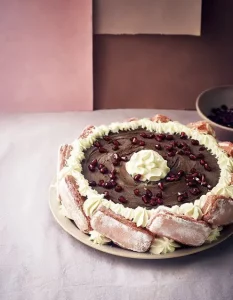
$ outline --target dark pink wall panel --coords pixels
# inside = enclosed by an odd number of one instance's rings
[[[75,110],[89,110],[93,109],[92,58],[92,0],[2,0],[0,11],[0,111],[29,112]]]

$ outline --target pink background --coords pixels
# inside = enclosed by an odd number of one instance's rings
[[[93,106],[92,36],[92,0],[2,0],[0,12],[0,111],[16,112],[79,110],[92,110]]]

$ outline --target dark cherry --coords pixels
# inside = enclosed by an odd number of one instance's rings
[[[115,187],[117,184],[115,180],[111,179],[110,181],[113,187]]]
[[[182,170],[181,170],[179,171],[178,171],[177,175],[180,177],[184,175],[186,173]]]
[[[114,166],[118,166],[120,163],[120,161],[116,160],[114,160],[113,163]]]
[[[194,145],[199,145],[199,141],[194,139],[191,139],[191,144]]]
[[[149,139],[152,139],[156,136],[152,133],[151,133],[147,135],[148,140]]]
[[[139,141],[139,145],[141,146],[145,146],[145,142],[143,141]]]
[[[89,185],[92,187],[95,187],[96,185],[96,181],[89,181]]]
[[[161,150],[162,148],[160,144],[156,144],[155,147],[157,150]]]
[[[113,180],[117,179],[116,175],[111,173],[109,175],[110,179],[115,179]]]
[[[136,196],[140,196],[140,192],[139,189],[135,189],[134,192],[134,193]]]
[[[185,185],[192,187],[197,185],[196,181],[192,180],[194,181],[190,181]]]
[[[137,174],[133,177],[135,181],[140,181],[141,175],[142,174]]]
[[[121,196],[117,199],[122,203],[127,203],[127,201],[125,197],[123,196]]]
[[[181,132],[180,137],[182,139],[187,139],[187,136],[185,132]]]
[[[162,139],[163,140],[164,140],[166,136],[164,135],[166,134],[158,134],[158,137]]]
[[[187,150],[183,152],[185,153],[184,154],[187,156],[189,156],[191,153],[191,151]]]
[[[206,181],[202,181],[201,184],[201,186],[207,187],[207,182]]]
[[[147,138],[147,134],[144,132],[139,134],[141,135],[140,136],[144,138]]]
[[[132,142],[131,140],[132,144],[136,145],[137,143],[138,145],[138,139],[136,137],[132,138]]]
[[[201,183],[201,179],[197,177],[194,178],[196,182],[200,184]]]
[[[178,202],[183,202],[185,200],[183,196],[178,196],[177,199]]]
[[[159,198],[157,198],[157,203],[158,205],[162,205],[163,203],[163,199]]]
[[[173,136],[169,134],[167,134],[166,137],[167,140],[173,140]]]
[[[98,185],[101,187],[103,187],[104,183],[104,180],[99,180]]]
[[[197,158],[195,155],[191,154],[190,153],[189,158],[192,160],[196,160]]]
[[[121,158],[119,155],[120,154],[115,153],[114,152],[113,157],[115,160],[119,160],[120,162]]]
[[[159,181],[158,186],[160,189],[161,190],[163,191],[164,189],[164,185],[161,181],[160,183]]]
[[[184,155],[185,154],[183,150],[179,150],[178,149],[177,154],[182,155]]]
[[[113,143],[114,145],[119,146],[120,144],[118,140],[114,140]]]
[[[149,204],[150,200],[150,199],[147,195],[143,195],[142,197],[142,201],[146,204]]]
[[[201,176],[201,181],[205,181],[206,179],[205,175],[203,173]]]
[[[207,149],[203,146],[202,145],[199,149],[199,151],[203,151]]]
[[[117,145],[114,145],[112,148],[112,150],[116,151],[120,149],[119,148]]]
[[[152,206],[156,206],[157,204],[157,198],[155,197],[151,197],[150,202],[151,207]]]
[[[212,188],[212,187],[209,183],[207,186],[208,190],[211,190]]]
[[[108,152],[107,149],[106,149],[103,147],[99,147],[99,152],[102,153],[107,153]]]
[[[177,154],[173,151],[170,152],[169,151],[167,155],[170,157],[173,157]]]
[[[99,164],[98,167],[99,170],[104,167],[106,166],[103,164]]]
[[[105,188],[110,189],[113,187],[111,183],[112,182],[105,182],[104,185]]]
[[[115,188],[116,193],[117,192],[120,192],[124,189],[119,185],[118,184]]]
[[[156,195],[156,197],[161,198],[163,198],[162,192],[158,192]]]
[[[91,165],[96,166],[97,166],[97,159],[95,159],[91,161]]]
[[[188,191],[193,195],[197,195],[200,194],[200,190],[197,188],[193,188]]]
[[[108,169],[105,167],[104,167],[100,169],[100,171],[103,175],[104,174],[108,173]]]
[[[211,167],[206,163],[205,162],[204,167],[205,169],[210,172],[211,171]]]
[[[114,169],[110,171],[111,176],[112,175],[116,175],[117,171]]]
[[[94,167],[91,163],[88,167],[91,172],[94,172],[95,170],[95,165]]]
[[[183,149],[183,143],[177,143],[177,147],[181,149],[182,147]]]
[[[104,193],[103,193],[105,198],[108,199],[110,198],[110,195],[108,191],[104,191]]]
[[[93,144],[94,146],[98,148],[101,147],[101,143],[99,141],[95,141]]]
[[[152,193],[151,190],[147,189],[145,189],[146,195],[151,198],[152,197]]]
[[[169,151],[172,151],[173,150],[173,146],[171,145],[167,145],[169,146],[165,146],[165,149]]]
[[[109,136],[105,136],[102,138],[106,141],[110,141],[111,139],[111,137]]]
[[[207,163],[202,159],[201,158],[200,163],[201,165],[205,165]]]
[[[167,178],[166,176],[166,181],[171,182],[176,181],[176,177],[172,177],[168,176]]]
[[[163,139],[157,135],[156,134],[155,139],[159,142],[163,141]]]

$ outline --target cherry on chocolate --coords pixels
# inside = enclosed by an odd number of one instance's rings
[[[180,137],[182,139],[187,139],[187,136],[185,132],[181,132]]]
[[[167,145],[169,146],[165,146],[165,149],[169,151],[172,151],[173,150],[173,146],[171,145]]]
[[[127,156],[122,156],[121,159],[122,161],[127,162],[129,160]]]
[[[157,135],[156,134],[155,139],[159,142],[163,141],[163,139]]]
[[[161,198],[163,198],[162,192],[158,192],[156,195],[156,197]]]
[[[119,160],[120,162],[121,158],[119,155],[120,154],[115,153],[114,152],[113,157],[115,160]]]
[[[191,139],[191,144],[194,145],[199,145],[199,141],[194,139]]]
[[[112,148],[112,150],[116,151],[120,149],[119,148],[117,145],[114,145]]]
[[[151,206],[156,206],[157,204],[157,198],[155,197],[151,197],[150,202],[149,202]]]
[[[110,141],[111,139],[111,137],[109,136],[105,136],[102,138],[106,141]]]
[[[143,141],[139,141],[139,145],[141,146],[145,146],[145,142]]]
[[[178,202],[183,202],[185,200],[183,196],[178,196],[177,199]]]
[[[162,205],[163,203],[163,199],[159,198],[157,198],[157,203],[158,205]]]
[[[192,180],[194,181],[190,181],[185,185],[192,187],[197,185],[196,181]]]
[[[152,193],[151,190],[150,190],[146,188],[145,191],[147,196],[151,198],[152,197]]]
[[[177,175],[180,177],[184,175],[186,173],[182,170],[181,170],[179,171],[178,171]]]
[[[193,178],[197,181],[196,182],[200,184],[201,183],[201,179],[197,177]]]
[[[205,181],[206,179],[205,175],[203,173],[201,176],[201,181]]]
[[[104,180],[99,180],[98,185],[101,187],[103,187],[104,183]]]
[[[116,193],[117,192],[120,192],[124,189],[119,185],[118,184],[115,188]]]
[[[166,137],[167,140],[173,140],[173,136],[169,134],[167,134]]]
[[[204,167],[205,169],[210,172],[211,171],[211,167],[206,163],[205,162]]]
[[[164,135],[166,134],[158,134],[158,137],[162,139],[163,140],[164,140],[166,136]]]
[[[143,195],[142,197],[142,201],[146,204],[149,204],[150,200],[150,199],[147,195]]]
[[[157,150],[161,150],[162,148],[160,144],[156,144],[155,147]]]
[[[101,173],[104,174],[108,173],[108,169],[106,167],[102,167],[100,170]]]
[[[96,185],[96,181],[89,181],[89,185],[92,187],[95,187]]]
[[[211,190],[212,188],[212,187],[209,183],[207,186],[208,190]]]
[[[116,175],[111,173],[110,173],[109,175],[110,179],[114,179],[112,180],[117,179]]]
[[[147,134],[144,132],[139,134],[141,135],[140,136],[144,138],[147,138]]]
[[[112,182],[105,182],[104,185],[105,188],[110,189],[113,187],[111,183]]]
[[[147,135],[147,138],[150,139],[154,138],[156,136],[152,133],[151,133]]]
[[[116,160],[114,160],[113,163],[114,166],[118,166],[120,163],[120,161]]]
[[[120,144],[118,140],[114,140],[113,143],[114,145],[119,146]]]
[[[111,179],[110,181],[112,186],[115,187],[117,184],[115,180]]]
[[[104,167],[106,166],[103,164],[99,164],[98,167],[99,170],[103,168]]]
[[[102,146],[100,142],[99,141],[95,141],[93,144],[94,146],[98,148]]]
[[[122,203],[127,203],[127,201],[125,197],[123,196],[121,196],[117,199]]]
[[[104,193],[103,193],[105,198],[108,199],[110,198],[110,195],[108,191],[104,191]]]
[[[169,151],[167,155],[170,157],[173,157],[177,154],[175,152],[171,151],[170,153]]]
[[[199,151],[203,151],[207,149],[203,146],[202,145],[199,149]]]
[[[95,159],[91,161],[91,165],[95,166],[96,168],[97,164],[97,159]]]
[[[117,172],[114,168],[111,172],[110,170],[110,174],[112,175],[116,175]]]
[[[140,196],[140,192],[139,189],[135,189],[134,192],[134,193],[136,196]]]
[[[158,186],[160,189],[161,190],[163,191],[164,189],[164,185],[161,181],[160,183],[159,181]]]
[[[99,147],[99,152],[102,153],[107,153],[108,152],[107,149],[106,149],[103,147]]]
[[[195,155],[191,154],[190,153],[189,158],[192,160],[196,160],[197,158]]]
[[[185,153],[184,154],[187,156],[189,156],[191,153],[191,151],[187,150],[183,152]]]
[[[205,165],[207,163],[202,159],[201,158],[200,163],[201,165]]]
[[[140,181],[141,175],[142,174],[137,174],[133,177],[135,181]]]
[[[95,165],[94,167],[91,163],[88,167],[91,172],[94,172],[95,170]]]
[[[179,150],[178,149],[177,154],[182,155],[184,155],[185,154],[183,150]]]
[[[197,195],[200,194],[200,190],[197,188],[193,188],[188,191],[193,195]]]

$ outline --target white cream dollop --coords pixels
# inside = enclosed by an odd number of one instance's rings
[[[93,240],[93,243],[101,245],[103,245],[111,242],[111,240],[98,232],[94,230],[89,232],[90,236],[89,238],[92,242]]]
[[[164,254],[173,252],[177,249],[176,248],[180,247],[174,240],[166,238],[167,237],[164,237],[160,238],[155,238],[152,243],[151,247],[149,251],[153,254]]]
[[[157,181],[165,177],[170,170],[168,166],[167,165],[167,161],[163,159],[163,158],[160,154],[155,151],[151,150],[142,150],[133,154],[130,159],[126,164],[126,169],[128,173],[132,176],[139,174],[141,175],[140,181],[147,181],[145,180],[153,181]]]

